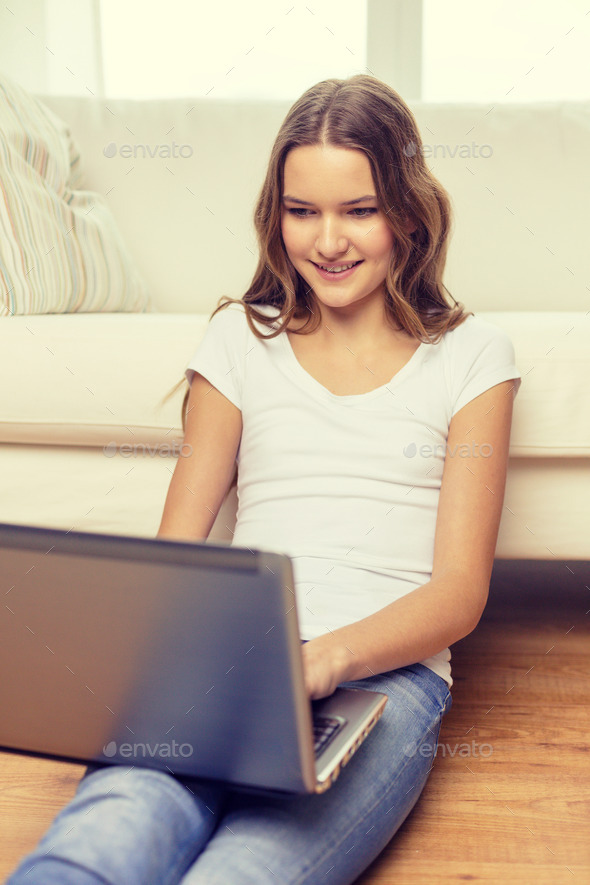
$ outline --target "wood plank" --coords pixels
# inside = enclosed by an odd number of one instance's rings
[[[0,882],[4,880],[24,855],[34,848],[62,807],[73,797],[78,783],[84,772],[85,766],[9,752],[0,752],[0,831],[3,835],[0,851]]]
[[[509,868],[500,863],[479,863],[475,865],[469,862],[446,863],[442,869],[438,862],[433,861],[428,848],[415,849],[415,858],[411,861],[397,861],[385,855],[382,860],[378,861],[357,885],[369,885],[426,885],[430,884],[467,882],[476,883],[492,883],[496,885],[575,885],[586,885],[590,880],[590,866],[573,867],[553,865],[549,863],[535,865],[534,869],[526,863],[517,862],[511,863]],[[395,874],[391,873],[394,866]]]

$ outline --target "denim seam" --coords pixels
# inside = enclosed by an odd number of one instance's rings
[[[66,857],[64,858],[58,856],[60,855],[52,855],[48,860],[55,860],[60,863],[66,863],[69,868],[81,870],[85,873],[97,879],[105,885],[118,885],[118,883],[106,878],[92,869],[90,869],[81,863]],[[37,863],[33,863],[27,870],[25,873],[25,877],[33,870]],[[42,860],[48,857],[48,851],[42,857],[37,860]],[[13,871],[13,875],[20,871],[20,866]],[[10,878],[5,881],[10,882]]]
[[[164,881],[170,885],[174,885],[189,869],[209,842],[212,834],[216,828],[216,825],[212,831],[208,833],[200,849],[195,852],[195,844],[196,840],[194,834],[189,833],[184,840],[178,844],[177,852],[175,856],[176,861],[173,867],[168,869],[168,875]],[[178,796],[176,792],[169,789],[172,785],[166,782],[166,787],[172,795],[173,792],[176,803],[183,809],[183,803],[178,802]],[[195,813],[197,806],[194,798],[189,798],[189,803],[191,807],[191,812]],[[175,781],[182,790],[184,794],[192,792],[184,785],[177,780]],[[202,805],[207,809],[206,803],[202,801]]]

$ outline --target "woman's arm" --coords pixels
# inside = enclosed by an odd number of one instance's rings
[[[451,420],[437,515],[432,577],[430,581],[372,615],[353,624],[307,642],[303,647],[306,684],[311,698],[329,695],[340,682],[364,678],[372,674],[399,668],[432,656],[470,633],[478,623],[486,604],[504,496],[514,395],[514,381],[505,381],[489,389],[464,406]],[[491,450],[490,457],[481,457],[482,445],[485,452]],[[470,454],[461,457],[467,444]]]
[[[188,454],[179,456],[167,495],[160,527],[157,537],[181,540],[198,540],[207,538],[232,481],[235,469],[235,461],[242,433],[242,415],[240,410],[202,376],[195,373],[192,383],[189,397],[183,449]]]

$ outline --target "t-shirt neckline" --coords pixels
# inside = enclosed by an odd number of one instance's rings
[[[334,403],[350,404],[361,403],[384,395],[391,392],[392,388],[397,387],[414,368],[423,360],[428,342],[421,342],[410,358],[394,376],[383,385],[365,393],[345,395],[334,394],[312,376],[300,363],[296,356],[286,331],[283,331],[279,337],[284,339],[283,345],[290,365],[297,377],[309,391],[313,392]]]

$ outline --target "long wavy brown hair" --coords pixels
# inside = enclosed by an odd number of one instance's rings
[[[385,283],[386,308],[395,326],[401,327],[417,340],[435,343],[449,330],[461,324],[469,314],[449,293],[442,281],[452,221],[451,199],[424,162],[421,137],[411,111],[394,89],[370,75],[356,75],[346,79],[329,79],[312,86],[292,106],[281,126],[272,149],[266,175],[255,209],[254,219],[259,249],[258,264],[250,286],[241,299],[225,297],[210,316],[232,303],[243,303],[250,329],[259,338],[271,338],[284,333],[288,320],[306,318],[296,334],[309,334],[317,329],[320,319],[313,292],[291,263],[285,248],[281,231],[284,167],[288,152],[299,146],[327,145],[362,151],[369,160],[379,205],[394,236],[394,245]],[[258,311],[255,305],[273,305],[279,312],[273,316]],[[184,430],[189,393],[187,388],[182,407],[182,422]],[[270,330],[267,336],[253,325],[253,319]]]

